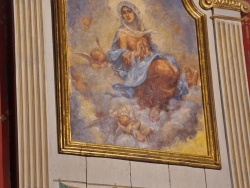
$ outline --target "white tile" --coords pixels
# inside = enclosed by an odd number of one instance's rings
[[[117,184],[118,185],[126,186],[130,186],[130,166],[129,161],[112,159],[104,158],[94,158],[90,157],[92,158],[87,158],[87,182],[90,183],[106,184],[113,185]]]
[[[131,186],[127,186],[115,184],[107,184],[93,183],[88,183],[87,186],[87,188],[131,188]]]
[[[68,186],[71,186],[73,188],[86,188],[86,184],[77,183],[65,182],[61,182]],[[53,182],[53,188],[59,188],[59,182]]]
[[[170,170],[170,178],[171,188],[206,188],[206,183],[204,169],[200,168],[194,168],[182,166],[173,166],[171,165],[169,166]]]
[[[131,162],[131,178],[132,186],[136,187],[155,188],[170,188],[169,179],[169,172],[168,165],[160,164],[147,163],[137,162]]]
[[[126,187],[122,186],[116,186],[118,185],[111,186],[113,185],[106,185],[108,186],[103,185],[99,184],[101,185],[95,184],[97,185],[89,185],[88,183],[87,188],[132,188],[127,186]]]
[[[102,185],[98,186],[100,185],[89,185],[88,183],[87,188],[113,188],[110,186],[106,186]]]
[[[54,159],[53,165],[51,169],[53,171],[49,174],[51,174],[52,181],[55,180],[61,179],[62,180],[75,181],[86,182],[86,162],[85,157],[69,155],[65,155],[59,154],[57,155],[57,159]]]

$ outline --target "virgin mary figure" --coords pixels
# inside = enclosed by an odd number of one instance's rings
[[[152,31],[148,30],[145,28],[141,18],[139,9],[133,4],[126,1],[121,1],[118,6],[118,13],[120,16],[121,22],[116,32],[111,50],[108,51],[108,56],[114,70],[117,71],[123,82],[122,84],[118,83],[113,85],[113,89],[118,91],[123,96],[129,98],[136,98],[141,109],[148,107],[150,110],[149,118],[153,121],[158,121],[160,118],[160,110],[167,110],[168,101],[172,98],[176,98],[177,100],[181,100],[183,96],[188,93],[188,87],[184,72],[183,74],[180,66],[173,57],[173,56],[165,54],[159,51],[156,44],[155,45],[151,39]]]

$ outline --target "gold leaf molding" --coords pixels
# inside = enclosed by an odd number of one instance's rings
[[[200,0],[200,3],[201,7],[205,9],[218,8],[228,9],[237,11],[241,11],[245,13],[246,13],[250,12],[250,4],[244,0]]]

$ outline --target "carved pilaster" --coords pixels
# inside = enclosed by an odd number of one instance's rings
[[[45,68],[43,27],[42,0],[19,0],[13,1],[14,7],[15,44],[15,63],[16,77],[17,115],[18,137],[19,174],[19,188],[33,188],[37,187],[48,188],[48,155],[47,132],[47,126],[45,88]]]
[[[238,21],[232,21],[215,18],[214,20],[217,40],[216,42],[218,53],[218,62],[220,71],[221,89],[222,96],[225,122],[225,126],[227,134],[228,149],[232,176],[232,181],[235,188],[250,188],[250,181],[249,177],[250,173],[250,144],[249,140],[250,130],[249,126],[250,120],[250,111],[249,94],[248,92],[246,74],[242,38],[241,23]]]

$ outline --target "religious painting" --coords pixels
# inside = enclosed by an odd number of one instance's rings
[[[161,163],[186,165],[199,167],[220,168],[220,160],[217,137],[215,112],[213,97],[211,71],[208,51],[206,17],[199,11],[191,0],[138,0],[134,1],[108,0],[55,0],[54,5],[54,11],[56,70],[56,77],[58,112],[58,137],[60,153],[88,156],[104,157]]]

